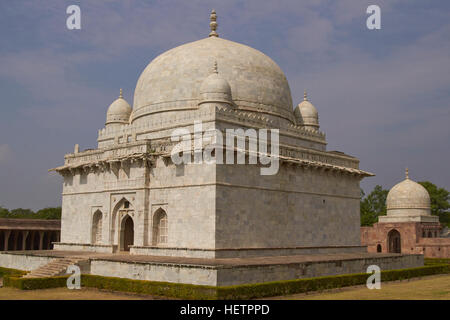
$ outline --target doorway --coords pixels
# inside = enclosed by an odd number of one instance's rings
[[[124,251],[130,251],[130,245],[131,247],[134,243],[134,224],[132,219],[128,214],[123,220],[121,225],[122,227],[122,233],[121,231],[123,241],[121,241],[121,250]]]
[[[391,253],[401,253],[401,239],[400,234],[397,230],[393,229],[388,233],[389,251]]]

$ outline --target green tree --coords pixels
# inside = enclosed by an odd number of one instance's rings
[[[33,218],[33,217],[35,213],[30,209],[17,208],[10,211],[10,218],[22,219],[26,219]]]
[[[51,208],[53,207],[45,208],[40,210],[35,213],[33,210],[29,209],[17,208],[18,209],[9,210],[0,206],[0,218],[26,219],[61,219],[61,207],[57,207]]]
[[[0,206],[0,218],[8,218],[10,214],[9,210]]]
[[[378,216],[382,215],[386,215],[386,201],[387,195],[389,191],[384,189],[380,185],[376,185],[372,192],[367,196],[365,196],[364,192],[361,188],[360,214],[361,218],[361,226],[370,226],[378,221]]]
[[[431,204],[431,214],[439,217],[439,221],[445,225],[450,226],[450,212],[448,211],[450,207],[450,193],[444,188],[439,188],[434,184],[428,181],[417,182],[420,184],[427,190],[430,196]]]
[[[36,212],[36,219],[61,219],[61,207],[48,207],[50,208],[45,208],[40,210]]]

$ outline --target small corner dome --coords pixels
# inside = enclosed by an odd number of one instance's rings
[[[199,90],[200,96],[200,103],[205,102],[221,102],[232,103],[232,98],[231,87],[227,80],[220,76],[217,70],[217,63],[215,63],[213,71],[202,83]]]
[[[297,106],[294,111],[294,114],[296,118],[300,123],[301,125],[310,126],[318,128],[319,126],[319,118],[317,109],[314,106],[309,100],[308,102],[306,91],[305,92],[304,97],[304,101],[303,101],[299,104]]]
[[[386,205],[387,205],[388,215],[397,214],[404,212],[402,211],[420,210],[422,214],[430,215],[430,197],[428,192],[423,186],[416,182],[410,179],[408,175],[408,170],[406,170],[406,179],[392,187],[389,192],[387,196]]]
[[[107,119],[106,124],[113,123],[128,123],[131,115],[132,109],[129,103],[123,98],[123,93],[121,88],[119,98],[116,99],[109,107],[107,113]]]

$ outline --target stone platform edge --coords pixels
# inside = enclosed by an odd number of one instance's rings
[[[368,265],[378,265],[382,270],[405,269],[424,266],[424,255],[414,254],[410,255],[390,254],[362,254],[328,255],[291,256],[283,257],[264,257],[244,259],[201,259],[187,258],[176,261],[174,257],[152,257],[128,255],[103,255],[98,254],[91,256],[84,252],[74,253],[52,251],[44,252],[4,252],[0,253],[0,267],[29,271],[36,269],[58,258],[69,257],[82,257],[89,260],[89,268],[85,268],[89,274],[94,275],[152,281],[214,286],[227,286],[309,278],[347,274],[366,273]]]
[[[114,291],[128,292],[185,299],[219,299],[223,300],[238,299],[247,299],[267,297],[285,296],[290,294],[303,293],[365,284],[370,275],[366,273],[329,276],[314,278],[307,278],[265,283],[260,283],[231,286],[217,286],[197,285],[151,281],[116,278],[85,274],[82,275],[81,280],[82,287],[88,287]],[[68,276],[32,279],[20,277],[20,272],[11,269],[5,270],[0,269],[5,272],[6,286],[13,287],[24,290],[43,289],[50,288],[65,287]],[[403,280],[412,278],[450,273],[450,265],[447,260],[445,263],[435,263],[421,267],[397,270],[381,271],[381,280],[385,282]]]
[[[142,246],[134,245],[130,247],[130,254],[135,255],[166,256],[193,258],[202,258],[206,259],[223,258],[236,258],[295,255],[306,254],[321,254],[344,253],[360,253],[367,252],[367,246],[355,245],[316,246],[277,247],[259,248],[248,247],[240,248],[194,248],[172,247]],[[117,245],[68,243],[54,242],[54,250],[67,251],[82,251],[104,253],[117,253]]]

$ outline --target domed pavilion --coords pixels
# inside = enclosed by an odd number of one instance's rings
[[[415,253],[420,253],[428,257],[450,258],[450,238],[441,237],[442,227],[439,221],[439,217],[431,214],[431,203],[428,191],[420,184],[410,179],[408,169],[406,169],[406,176],[404,180],[391,188],[386,198],[387,214],[384,216],[379,216],[378,223],[375,223],[373,227],[361,227],[361,233],[362,245],[368,245],[368,252]]]

